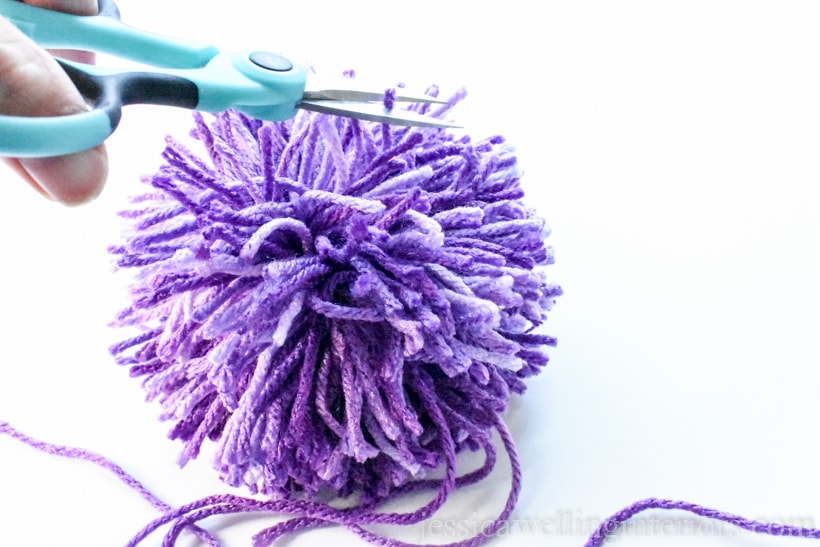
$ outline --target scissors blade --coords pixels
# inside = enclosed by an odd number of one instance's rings
[[[311,101],[320,100],[347,101],[380,101],[384,99],[385,93],[348,88],[306,90],[302,99]],[[446,101],[436,98],[424,95],[418,95],[398,94],[393,98],[397,102],[410,102],[430,104],[446,104]]]
[[[387,109],[379,102],[366,103],[352,102],[346,102],[335,100],[302,100],[296,106],[304,110],[345,117],[403,126],[438,128],[459,128],[460,126],[441,120],[422,115],[411,111],[396,109]]]

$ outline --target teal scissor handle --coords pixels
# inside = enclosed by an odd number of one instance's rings
[[[214,112],[234,108],[254,117],[271,120],[284,120],[295,116],[297,103],[303,98],[306,76],[302,67],[275,53],[259,51],[223,53],[213,46],[184,42],[135,29],[119,21],[117,8],[111,0],[100,0],[100,14],[95,16],[75,16],[26,5],[14,0],[0,0],[0,14],[8,18],[25,33],[44,47],[82,49],[104,53],[152,65],[151,69],[144,71],[127,71],[59,60],[65,71],[92,107],[90,111],[74,115],[47,117],[0,116],[0,155],[20,157],[37,157],[61,155],[85,150],[103,142],[117,127],[123,106],[131,104],[159,104]]]
[[[197,68],[203,66],[220,51],[212,45],[182,40],[148,32],[126,25],[119,20],[119,10],[112,0],[99,0],[99,14],[95,16],[77,16],[27,5],[17,0],[0,0],[0,14],[9,20],[31,39],[43,47],[86,50],[109,54],[153,66]]]

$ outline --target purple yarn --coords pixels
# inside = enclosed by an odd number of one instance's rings
[[[151,492],[139,481],[115,463],[101,455],[91,451],[80,448],[57,445],[35,439],[19,431],[6,422],[0,421],[0,435],[6,435],[44,453],[71,459],[86,461],[105,469],[113,474],[123,483],[136,492],[152,506],[163,513],[172,512],[173,508],[161,500]],[[203,542],[212,547],[217,547],[221,545],[210,533],[196,526],[192,526],[190,530],[196,534]]]
[[[392,110],[395,105],[396,95],[396,91],[393,87],[385,91],[383,103],[384,107],[388,110]]]
[[[765,522],[751,519],[684,501],[656,498],[648,498],[634,503],[622,509],[604,520],[588,539],[583,547],[600,547],[610,535],[614,534],[622,525],[639,513],[651,509],[685,511],[706,518],[727,523],[750,532],[775,536],[787,536],[820,539],[820,529],[787,525],[771,522]]]
[[[206,160],[170,138],[159,172],[142,180],[152,188],[123,213],[132,228],[124,243],[112,249],[119,267],[135,270],[131,306],[121,312],[114,324],[139,329],[141,333],[111,348],[118,362],[143,379],[148,399],[162,403],[162,419],[175,422],[169,437],[183,441],[182,464],[197,457],[206,438],[218,443],[214,465],[226,483],[266,494],[277,510],[298,515],[290,524],[264,532],[260,545],[286,532],[329,523],[344,524],[370,541],[386,544],[359,526],[374,522],[413,523],[432,515],[457,485],[486,477],[496,458],[491,433],[498,430],[516,468],[515,448],[500,419],[511,394],[525,391],[524,379],[538,373],[548,360],[544,347],[554,344],[554,338],[536,332],[561,289],[547,282],[542,267],[552,262],[545,223],[524,206],[514,153],[500,136],[476,142],[439,129],[397,128],[304,112],[286,123],[264,123],[229,110],[208,123],[198,113],[192,135],[206,147]],[[439,490],[430,504],[410,514],[374,513],[374,504],[419,487]],[[465,449],[486,451],[489,466],[458,480],[454,455]],[[248,506],[233,499],[180,514],[176,530],[216,512],[242,511]],[[310,503],[329,492],[342,497],[361,493],[360,506],[345,512]],[[516,470],[504,519],[513,508],[521,474]],[[442,466],[446,474],[441,481],[424,480],[425,473]],[[431,115],[443,117],[462,96],[458,95]]]
[[[45,453],[92,463],[111,472],[164,514],[141,530],[127,545],[134,547],[158,527],[174,522],[162,545],[172,545],[183,528],[207,517],[218,514],[266,511],[299,515],[294,518],[262,531],[255,536],[253,542],[254,547],[264,547],[284,535],[320,525],[334,523],[346,525],[366,540],[381,545],[408,545],[379,536],[363,529],[360,524],[388,521],[402,515],[373,513],[368,506],[363,505],[349,510],[337,510],[324,505],[295,500],[262,501],[231,495],[212,496],[173,510],[144,487],[140,482],[117,465],[99,454],[83,449],[56,445],[34,439],[20,432],[7,423],[0,421],[0,435],[7,435]],[[649,510],[685,511],[701,517],[727,523],[744,530],[759,534],[820,539],[820,529],[788,525],[751,519],[684,501],[658,498],[648,498],[631,504],[604,520],[588,539],[583,547],[599,547],[624,524],[641,512]],[[480,544],[497,532],[511,512],[518,492],[513,487],[503,513],[477,536],[448,546],[468,547]],[[512,437],[499,420],[499,432],[506,449],[510,453],[513,472],[513,484],[520,484],[520,467],[516,458]],[[487,459],[483,468],[459,479],[456,485],[471,484],[485,476],[494,463],[494,453],[490,444]],[[197,527],[190,529],[209,545],[216,547],[222,545],[207,532]],[[404,486],[401,491],[426,486],[424,480]]]

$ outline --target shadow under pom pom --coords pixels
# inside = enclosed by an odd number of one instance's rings
[[[416,485],[431,482],[441,491],[425,512],[428,517],[455,485],[455,454],[463,449],[486,450],[488,465],[468,482],[485,477],[495,460],[491,438],[512,392],[523,393],[525,380],[549,361],[543,347],[555,344],[553,338],[537,332],[560,288],[547,282],[541,267],[552,262],[545,223],[524,206],[514,152],[499,136],[478,142],[438,129],[397,128],[304,112],[288,122],[266,123],[229,111],[207,122],[197,114],[194,134],[210,156],[203,160],[180,143],[169,140],[161,170],[143,180],[153,188],[122,215],[130,222],[131,234],[114,250],[120,267],[136,269],[132,305],[119,315],[116,325],[138,327],[143,333],[112,348],[119,363],[131,366],[131,375],[143,377],[148,396],[161,402],[164,419],[176,422],[169,435],[184,442],[182,464],[197,456],[206,437],[218,443],[215,465],[225,482],[279,499],[300,495],[313,500],[329,490],[339,496],[361,494],[361,508]],[[444,480],[421,481],[427,472],[444,466]],[[443,116],[461,97],[455,98],[433,115]]]

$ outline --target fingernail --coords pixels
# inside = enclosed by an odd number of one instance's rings
[[[28,158],[19,160],[22,166],[42,189],[53,199],[64,204],[75,205],[87,202],[98,196],[102,190],[108,170],[108,162],[104,149],[98,147],[93,149],[68,155],[48,158]]]

